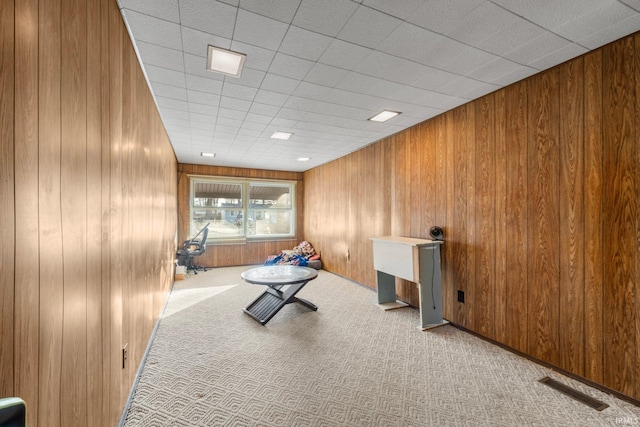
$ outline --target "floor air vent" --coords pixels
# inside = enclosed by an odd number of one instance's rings
[[[599,411],[606,409],[608,405],[593,398],[581,392],[571,388],[559,382],[548,377],[545,377],[538,381],[572,398],[585,404],[590,407]]]

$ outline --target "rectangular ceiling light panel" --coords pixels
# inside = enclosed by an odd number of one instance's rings
[[[368,120],[373,121],[380,122],[384,122],[402,113],[393,111],[383,110],[382,112],[368,119]]]
[[[240,77],[246,57],[247,56],[244,54],[208,45],[207,66],[207,70],[216,72],[236,77]]]

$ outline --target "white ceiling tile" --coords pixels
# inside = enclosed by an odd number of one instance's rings
[[[291,127],[295,126],[298,122],[294,120],[290,120],[282,118],[273,118],[270,124],[277,127],[284,129],[293,128]]]
[[[169,98],[157,97],[156,101],[159,107],[169,109],[181,111],[188,111],[188,106],[187,102],[173,99]]]
[[[203,77],[209,79],[221,81],[224,79],[224,75],[214,72],[206,70],[206,57],[197,56],[192,54],[185,53],[184,56],[185,72],[192,75]]]
[[[627,6],[614,0],[601,0],[600,7],[585,11],[583,15],[578,18],[554,28],[554,32],[572,41],[577,41],[589,36],[603,27],[609,27],[614,26],[628,17],[633,13],[637,13]]]
[[[170,120],[172,124],[183,126],[188,125],[188,121],[190,117],[189,113],[185,111],[176,109],[167,109],[166,119]]]
[[[377,0],[365,0],[361,3],[363,4],[377,10],[401,19],[405,20],[426,0],[407,0],[399,1]]]
[[[478,89],[478,88],[487,86],[486,84],[480,81],[466,77],[462,76],[450,81],[448,84],[442,86],[439,91],[443,94],[449,95],[455,97],[464,97],[463,95]]]
[[[587,49],[575,43],[571,43],[529,64],[532,67],[540,70],[549,68],[554,66],[587,52]]]
[[[234,6],[239,6],[239,0],[218,0],[218,1]]]
[[[294,18],[293,24],[299,27],[333,37],[337,35],[358,7],[357,4],[349,0],[325,0],[321,1],[315,0],[302,0]]]
[[[189,106],[189,111],[190,113],[194,113],[210,115],[214,115],[214,116],[218,114],[218,107],[216,106],[200,104],[196,104],[190,103]]]
[[[234,27],[236,16],[237,8],[217,1],[203,0],[189,0],[180,2],[180,9],[181,23],[183,26],[195,29],[229,39],[234,35]]]
[[[483,83],[476,88],[471,90],[468,92],[462,94],[460,98],[467,99],[476,99],[500,89],[500,86],[495,85],[487,83]]]
[[[290,95],[270,91],[261,89],[259,89],[254,99],[254,103],[260,103],[279,107],[283,105],[286,101]]]
[[[257,70],[267,71],[275,55],[275,51],[264,48],[243,43],[234,40],[231,45],[231,50],[247,55],[245,62],[245,67]]]
[[[352,92],[364,94],[373,86],[377,84],[381,80],[376,78],[364,75],[360,73],[350,72],[336,85],[337,88]]]
[[[181,50],[182,46],[180,26],[178,24],[146,15],[130,10],[123,10],[124,17],[136,41],[142,41],[161,46],[167,47],[173,49]]]
[[[619,0],[623,3],[624,3],[635,10],[640,12],[640,0]]]
[[[402,23],[402,21],[393,17],[364,6],[360,6],[346,24],[337,36],[339,39],[367,47],[374,48]]]
[[[119,0],[122,8],[127,9],[135,10],[135,11],[161,19],[174,22],[179,24],[179,13],[178,0]]]
[[[255,88],[259,88],[266,74],[264,71],[257,70],[245,67],[244,66],[240,77],[226,76],[225,81],[244,86]]]
[[[185,74],[177,71],[151,65],[146,65],[145,69],[150,82],[154,83],[155,82],[178,87],[186,87]]]
[[[154,82],[152,82],[151,87],[154,95],[157,96],[185,101],[187,100],[187,96],[185,88],[181,87],[171,86],[165,84]]]
[[[539,72],[537,69],[529,67],[524,66],[517,70],[512,73],[505,75],[491,82],[492,83],[501,86],[506,86],[516,82],[533,75]]]
[[[351,70],[357,66],[363,58],[367,56],[372,50],[351,43],[336,39],[334,39],[330,45],[322,55],[318,61],[322,63],[343,69]]]
[[[294,15],[300,3],[300,0],[240,0],[240,8],[271,18],[287,23],[291,23]]]
[[[529,65],[550,54],[570,44],[570,42],[550,32],[545,32],[540,36],[517,48],[507,53],[505,57],[510,60],[520,64]]]
[[[496,58],[495,60],[478,68],[467,74],[468,77],[484,82],[491,82],[498,78],[513,73],[524,66],[503,58]]]
[[[187,90],[188,99],[189,103],[201,104],[213,106],[219,106],[221,97],[217,94],[213,94],[191,90]]]
[[[404,22],[399,26],[384,40],[379,44],[378,49],[389,54],[420,62],[424,64],[428,63],[433,55],[431,46],[441,43],[447,42],[455,45],[459,44],[457,42],[453,43],[441,35],[409,23]]]
[[[301,80],[309,71],[314,64],[314,62],[280,53],[277,53],[269,69],[269,72],[278,75],[298,80]]]
[[[479,41],[484,40],[493,36],[521,19],[516,15],[490,2],[485,2],[467,14],[450,27],[446,28],[443,32],[443,34],[467,44],[474,45]]]
[[[580,40],[579,39],[579,44],[590,49],[594,49],[619,39],[629,34],[632,34],[640,30],[640,15],[634,15],[614,25],[594,33]]]
[[[218,117],[216,123],[216,128],[218,128],[218,125],[223,126],[231,126],[239,128],[241,125],[242,127],[243,120],[232,119],[230,118]]]
[[[267,74],[260,88],[267,91],[275,92],[283,94],[292,94],[300,82],[299,80],[272,74]]]
[[[214,124],[216,120],[216,117],[212,115],[208,115],[195,113],[189,113],[190,120],[193,122],[197,122],[204,123]]]
[[[225,49],[230,49],[231,43],[230,39],[183,26],[181,30],[182,34],[183,48],[184,52],[206,58],[208,53],[208,45],[219,47]]]
[[[298,97],[309,99],[318,100],[322,99],[331,89],[330,87],[315,84],[306,82],[301,82],[292,95]]]
[[[386,105],[384,99],[373,96],[355,93],[339,89],[333,88],[327,95],[323,97],[324,101],[336,104],[346,105],[366,109],[382,109],[382,104]]]
[[[464,101],[468,101],[456,97],[441,93],[430,91],[422,91],[419,97],[412,98],[410,102],[423,106],[432,108],[436,108],[446,110],[454,107],[460,105]]]
[[[552,0],[491,0],[495,3],[530,21],[548,29],[553,29],[579,18],[586,12],[598,7],[605,2],[609,2],[613,0],[568,0],[564,1]]]
[[[239,9],[238,12],[237,22],[235,23],[234,40],[261,47],[272,50],[277,50],[281,43],[286,33],[288,27],[287,24],[253,13]]]
[[[483,40],[475,41],[472,45],[491,53],[501,56],[517,48],[542,35],[546,30],[524,19],[518,18],[514,23],[495,34]]]
[[[316,63],[311,69],[304,79],[305,82],[312,83],[329,87],[335,87],[349,72],[346,70],[342,69],[319,63]]]
[[[262,115],[249,112],[246,117],[246,121],[258,123],[263,124],[269,124],[271,121],[271,116],[269,115]]]
[[[218,112],[218,117],[224,118],[228,118],[242,121],[243,120],[244,120],[247,114],[247,112],[235,110],[225,109],[220,109],[219,114]]]
[[[448,0],[430,0],[425,2],[415,10],[412,13],[407,19],[407,21],[422,27],[438,33],[442,33],[456,24],[469,13],[482,4],[486,0],[458,0],[454,1]]]
[[[290,26],[284,39],[280,47],[280,52],[297,57],[313,61],[317,61],[331,43],[333,39],[329,37],[294,26]]]
[[[168,48],[140,41],[137,44],[138,50],[140,54],[142,62],[145,64],[154,65],[178,71],[184,71],[183,51]]]
[[[186,79],[187,89],[214,94],[222,94],[222,89],[223,83],[222,81],[207,79],[199,76],[195,76],[190,74],[186,74]]]
[[[232,98],[223,96],[220,100],[220,108],[227,108],[246,112],[250,110],[251,105],[251,101],[241,100],[236,98]]]
[[[476,69],[484,66],[494,61],[497,57],[497,56],[471,46],[464,45],[462,51],[459,55],[442,58],[439,60],[433,62],[432,66],[460,75],[465,75]]]
[[[257,93],[257,89],[255,88],[236,84],[225,81],[222,91],[222,95],[225,96],[241,99],[252,101]]]

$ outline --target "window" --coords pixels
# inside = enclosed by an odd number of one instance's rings
[[[295,234],[295,183],[279,181],[256,181],[198,177],[193,176],[191,180],[190,217],[190,236],[195,235],[204,225],[209,224],[208,242],[213,243],[234,242],[257,239],[293,238]]]

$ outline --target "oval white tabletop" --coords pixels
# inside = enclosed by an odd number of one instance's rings
[[[275,265],[271,266],[263,266],[250,269],[241,273],[241,278],[247,282],[252,284],[263,285],[287,285],[300,283],[309,281],[316,278],[318,274],[317,270],[307,267],[288,265]]]

